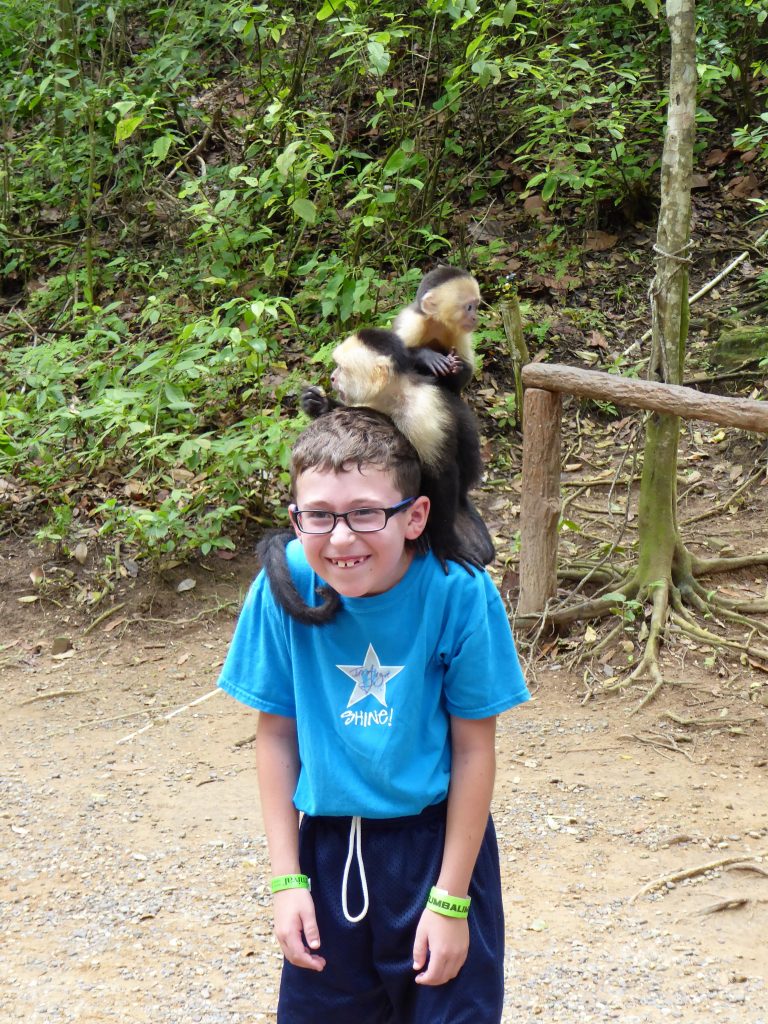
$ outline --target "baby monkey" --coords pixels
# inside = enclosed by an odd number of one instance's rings
[[[440,383],[456,393],[460,393],[472,377],[474,366],[474,354],[472,334],[477,324],[478,308],[481,297],[478,283],[470,273],[463,269],[447,266],[438,266],[423,277],[417,290],[415,300],[401,311],[394,320],[392,330],[399,335],[412,356],[416,367],[420,372],[440,378]]]

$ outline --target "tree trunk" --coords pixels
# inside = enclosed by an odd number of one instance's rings
[[[652,340],[648,378],[666,383],[681,384],[683,377],[683,367],[688,328],[688,264],[691,211],[691,183],[696,101],[695,7],[694,0],[667,0],[666,12],[671,38],[671,57],[667,127],[662,158],[661,181],[661,201],[656,248],[656,274],[651,287],[652,321]],[[680,538],[676,513],[676,481],[680,417],[654,414],[648,420],[638,511],[639,551],[636,579],[642,589],[673,582],[674,569],[682,570],[689,562]]]

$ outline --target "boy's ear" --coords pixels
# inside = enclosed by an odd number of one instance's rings
[[[294,532],[299,540],[303,539],[302,538],[302,534],[298,527],[296,523],[295,517],[295,513],[297,510],[297,506],[294,504],[290,504],[288,507],[288,511],[291,524],[293,528]]]
[[[416,499],[412,506],[407,510],[408,519],[406,529],[406,539],[410,540],[414,540],[420,537],[427,525],[430,508],[430,499],[423,495]]]

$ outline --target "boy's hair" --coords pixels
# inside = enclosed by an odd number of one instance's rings
[[[355,466],[361,470],[367,465],[390,472],[396,488],[404,498],[421,495],[421,466],[417,453],[411,444],[397,429],[386,415],[365,407],[338,407],[313,420],[298,438],[293,448],[291,464],[291,483],[294,494],[298,477],[309,469],[338,473]]]

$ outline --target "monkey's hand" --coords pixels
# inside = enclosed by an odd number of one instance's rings
[[[446,354],[427,348],[420,348],[415,357],[419,368],[436,376],[449,376],[457,372],[461,367],[461,361],[452,353]]]
[[[332,409],[332,402],[325,394],[322,388],[315,386],[309,386],[302,391],[300,398],[301,409],[312,418],[316,418]]]
[[[452,375],[462,372],[466,364],[461,359],[458,355],[455,349],[452,349],[445,358],[449,365],[449,369],[447,372]]]

